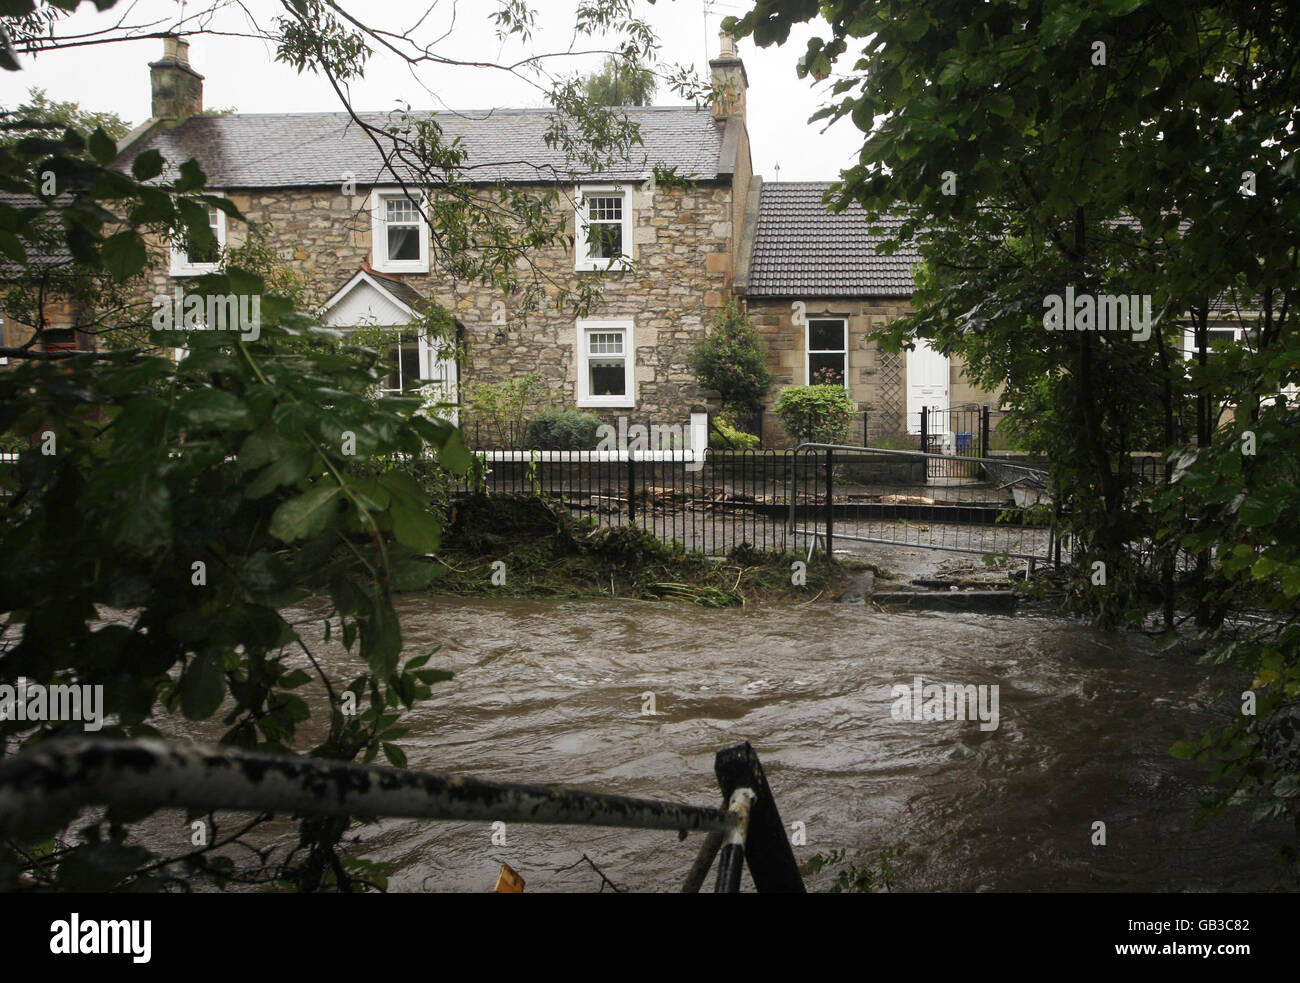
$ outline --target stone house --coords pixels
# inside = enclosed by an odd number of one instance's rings
[[[872,232],[865,213],[857,204],[833,215],[822,202],[830,182],[765,182],[758,176],[751,181],[750,209],[742,235],[741,272],[735,286],[767,349],[774,380],[768,407],[784,387],[812,384],[828,377],[844,383],[866,417],[865,436],[870,444],[892,436],[920,434],[922,406],[944,411],[998,405],[999,397],[970,384],[959,357],[948,358],[920,341],[912,352],[884,353],[870,334],[911,311],[912,271],[920,261],[915,249],[903,248],[891,255],[879,255],[875,249],[887,236]],[[929,432],[944,437],[959,423],[949,412],[939,412],[928,423]],[[781,441],[779,425],[769,412],[764,414],[765,440]]]
[[[820,200],[828,184],[764,182],[752,172],[746,121],[747,74],[730,38],[723,35],[720,56],[709,63],[728,94],[711,107],[627,107],[644,140],[633,161],[602,173],[571,175],[561,152],[547,145],[547,110],[496,110],[438,115],[445,134],[463,141],[474,182],[488,188],[500,180],[524,189],[558,188],[570,242],[536,251],[529,259],[551,281],[547,291],[576,289],[586,278],[604,277],[600,307],[583,319],[554,305],[503,326],[507,298],[480,284],[454,282],[429,260],[430,233],[377,143],[345,113],[279,114],[209,114],[202,111],[202,76],[190,65],[186,41],[166,38],[163,59],[151,64],[152,118],[126,139],[121,166],[154,147],[171,163],[197,158],[212,188],[231,198],[250,222],[262,227],[277,253],[308,279],[327,325],[345,328],[366,323],[401,327],[429,302],[453,311],[459,343],[456,354],[408,335],[391,355],[393,389],[436,381],[451,398],[465,381],[504,382],[536,371],[564,405],[593,410],[609,423],[684,424],[693,406],[707,400],[689,368],[689,354],[712,318],[733,297],[752,315],[764,338],[776,378],[766,410],[785,386],[806,384],[819,369],[835,370],[868,415],[871,435],[919,432],[919,407],[996,402],[964,381],[961,366],[926,348],[900,355],[882,355],[867,334],[908,309],[914,253],[878,256],[860,208],[831,215]],[[147,290],[167,296],[186,278],[216,267],[162,243]],[[223,248],[243,243],[249,230],[213,211],[213,231]],[[651,177],[656,166],[690,179],[690,186],[656,186]],[[766,412],[763,437],[770,444],[786,440],[774,413]],[[362,114],[375,125],[387,125],[383,114]],[[795,319],[794,303],[801,302],[807,318]],[[636,265],[621,269],[618,256],[629,256]]]
[[[547,278],[547,295],[602,276],[604,294],[590,316],[579,318],[555,304],[503,325],[509,298],[478,283],[455,282],[430,258],[431,236],[422,213],[407,196],[379,145],[345,113],[277,114],[204,114],[201,76],[190,64],[186,42],[168,37],[162,59],[151,64],[152,118],[126,138],[118,162],[124,169],[140,153],[155,147],[172,166],[193,156],[207,175],[209,188],[230,197],[250,223],[260,225],[277,254],[308,279],[326,324],[344,328],[364,324],[403,326],[421,305],[435,302],[453,313],[460,342],[455,356],[423,338],[406,337],[391,355],[393,389],[439,381],[450,395],[465,381],[502,382],[536,371],[565,405],[590,409],[609,422],[681,425],[702,396],[687,363],[692,347],[733,291],[751,174],[743,65],[729,42],[710,67],[726,85],[728,96],[711,107],[629,107],[622,111],[639,126],[643,141],[629,162],[597,174],[573,174],[561,151],[547,145],[548,110],[520,109],[438,114],[438,124],[466,150],[465,173],[486,194],[501,181],[516,189],[558,189],[569,242],[533,251],[527,259]],[[151,296],[169,295],[188,278],[216,267],[217,256],[194,257],[162,241],[146,289]],[[214,237],[226,249],[245,241],[249,229],[213,210]],[[688,185],[653,180],[656,167],[690,180]],[[391,125],[385,114],[363,114],[374,125]]]

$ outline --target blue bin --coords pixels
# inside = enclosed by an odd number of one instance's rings
[[[958,433],[956,436],[956,450],[957,454],[962,454],[966,453],[970,450],[972,441],[972,433]]]

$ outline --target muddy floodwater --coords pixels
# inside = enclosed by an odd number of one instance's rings
[[[717,749],[747,738],[760,753],[785,823],[804,822],[808,842],[794,851],[800,860],[838,847],[863,864],[882,848],[903,846],[896,889],[938,891],[1031,890],[1198,891],[1272,890],[1284,874],[1275,859],[1281,827],[1251,827],[1244,812],[1196,825],[1193,812],[1206,775],[1202,767],[1168,757],[1167,747],[1224,718],[1234,705],[1219,692],[1235,681],[1153,648],[1142,636],[1096,632],[1057,616],[894,613],[827,603],[714,610],[676,604],[614,601],[570,603],[405,596],[399,603],[409,655],[442,644],[433,662],[457,673],[407,718],[412,731],[402,742],[412,768],[517,782],[552,783],[708,805],[720,801],[711,766]],[[528,891],[595,890],[601,880],[586,864],[558,873],[586,853],[618,886],[637,891],[677,890],[700,840],[660,832],[507,824],[505,846],[493,845],[488,824],[387,820],[361,830],[368,855],[396,864],[390,890],[490,891],[503,860],[525,876]],[[983,731],[978,721],[909,722],[891,717],[891,688],[919,676],[927,683],[999,686],[999,727]],[[315,644],[344,676],[344,654],[319,642]],[[315,631],[310,611],[293,612],[306,638]],[[1106,823],[1106,846],[1091,844],[1097,821]],[[655,716],[642,714],[645,693],[654,693]],[[824,872],[808,886],[826,889],[832,878]]]
[[[411,731],[402,741],[411,768],[504,781],[549,783],[705,805],[721,802],[712,770],[716,750],[749,739],[760,754],[785,824],[804,823],[808,845],[794,848],[799,861],[840,847],[858,864],[871,865],[881,849],[902,847],[896,891],[1259,891],[1286,886],[1276,850],[1287,839],[1284,825],[1252,826],[1244,809],[1196,825],[1193,818],[1207,769],[1168,757],[1170,743],[1196,736],[1234,710],[1242,681],[1156,649],[1141,635],[1103,633],[1058,616],[880,612],[864,605],[814,603],[718,610],[664,602],[551,602],[404,596],[399,601],[408,657],[442,645],[432,662],[457,674],[406,718]],[[525,876],[528,891],[598,890],[601,878],[584,862],[564,872],[585,854],[619,887],[635,891],[678,890],[701,839],[654,831],[506,824],[506,845],[493,845],[491,825],[386,819],[359,829],[366,855],[395,864],[390,891],[490,891],[503,860]],[[998,687],[998,728],[983,730],[979,722],[895,720],[892,689],[923,682]],[[286,612],[338,679],[350,679],[358,664],[337,646],[325,645],[319,619],[305,609]],[[178,735],[211,742],[220,733],[205,725],[181,725]],[[303,687],[315,713],[325,716],[326,700]],[[807,878],[810,889],[828,889],[833,874]],[[1105,822],[1106,845],[1093,845],[1093,823]],[[642,714],[647,692],[654,694],[654,716]],[[276,823],[286,843],[293,828]]]

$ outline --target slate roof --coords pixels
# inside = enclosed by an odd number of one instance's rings
[[[145,149],[157,148],[173,166],[193,156],[205,171],[209,187],[223,189],[321,187],[341,184],[344,172],[352,171],[359,186],[393,182],[374,139],[346,113],[199,114],[173,126],[161,125],[130,146],[118,163],[124,168]],[[572,173],[561,149],[546,146],[549,109],[500,109],[470,112],[434,113],[448,140],[459,137],[468,154],[463,177],[474,182],[585,179],[596,175]],[[629,161],[598,176],[609,179],[644,179],[654,165],[677,169],[678,175],[709,181],[731,173],[732,164],[722,158],[726,123],[715,121],[708,108],[682,107],[623,107],[622,112],[639,127],[644,143],[631,148]],[[384,129],[397,123],[399,117],[386,113],[360,113],[365,123]],[[381,145],[391,152],[392,142],[379,135]]]
[[[0,257],[0,283],[7,283],[17,279],[33,267],[38,266],[52,269],[72,265],[72,257],[59,230],[53,241],[44,238],[36,243],[24,238],[23,243],[27,253],[27,264],[17,264],[7,257]],[[19,209],[44,206],[45,202],[33,195],[0,191],[0,202],[9,208]],[[72,199],[67,194],[58,196],[55,200],[55,207],[65,206]],[[47,216],[56,218],[55,209],[48,209]]]
[[[890,255],[879,255],[875,248],[890,235],[871,233],[870,227],[895,230],[902,219],[883,218],[869,224],[864,211],[856,204],[837,214],[830,213],[822,199],[831,182],[763,182],[761,189],[746,291],[749,297],[910,297],[913,291],[912,269],[920,262],[915,247],[905,247]]]

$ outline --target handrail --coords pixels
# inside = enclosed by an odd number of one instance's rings
[[[844,445],[816,442],[803,442],[794,449],[791,460],[790,487],[788,498],[788,530],[795,535],[808,535],[798,531],[796,523],[796,502],[799,473],[798,462],[800,453],[807,450],[826,450],[828,464],[833,460],[834,451],[847,451],[862,454],[893,456],[911,459],[931,459],[952,461],[964,464],[978,464],[1024,472],[1028,475],[1046,477],[1048,473],[1041,468],[994,458],[879,448],[860,445]],[[832,555],[833,491],[833,471],[828,468],[826,513],[827,519],[826,551],[828,556]],[[952,547],[933,547],[955,552],[980,553],[984,550]],[[843,539],[870,542],[874,540],[844,534]],[[1039,558],[1025,555],[1031,564]],[[1054,523],[1048,537],[1055,537]],[[1018,557],[1022,554],[1010,554]]]
[[[215,809],[337,816],[366,816],[577,825],[709,832],[706,844],[737,843],[746,843],[746,826],[757,819],[781,823],[765,781],[752,781],[757,804],[743,815],[723,809],[546,786],[493,782],[470,778],[251,751],[238,748],[172,744],[164,741],[77,737],[44,741],[0,762],[0,835],[12,836],[44,831],[50,822],[67,822],[84,806]],[[791,855],[745,859],[765,872],[755,872],[756,888],[772,882],[765,869],[780,864],[780,875],[802,884]],[[761,765],[747,743],[719,752],[719,763],[728,755],[752,762],[761,780]],[[714,857],[709,856],[700,880]]]

